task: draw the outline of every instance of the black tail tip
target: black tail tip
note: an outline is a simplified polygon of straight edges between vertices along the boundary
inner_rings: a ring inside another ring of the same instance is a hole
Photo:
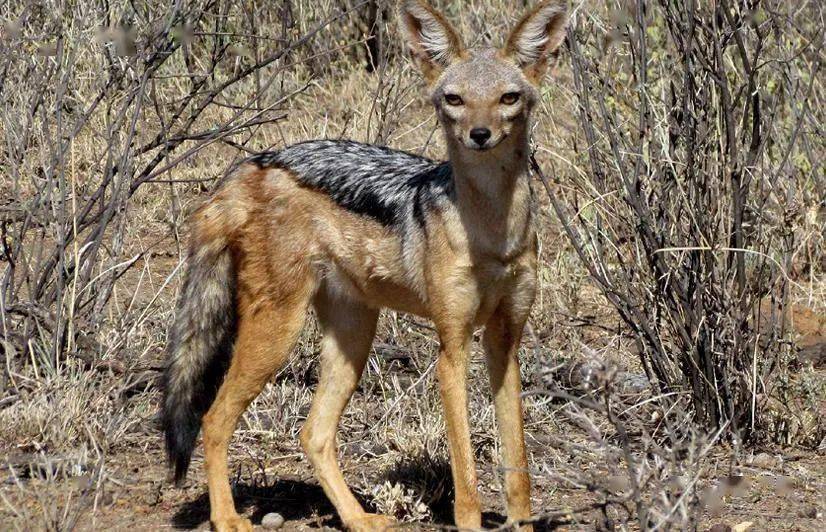
[[[184,487],[189,466],[189,459],[184,459],[180,458],[173,460],[173,464],[171,464],[172,474],[172,483],[176,488],[180,488]]]
[[[168,449],[168,463],[170,475],[169,476],[172,483],[175,487],[180,488],[184,486],[191,459],[191,453],[186,451],[186,449]]]
[[[184,484],[194,450],[199,427],[190,416],[180,417],[170,416],[165,418],[165,436],[168,461],[172,481],[176,487],[180,487]]]

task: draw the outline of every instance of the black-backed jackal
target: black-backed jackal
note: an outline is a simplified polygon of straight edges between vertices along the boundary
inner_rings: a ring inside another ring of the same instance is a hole
[[[349,530],[380,530],[392,525],[390,518],[366,513],[348,488],[337,462],[336,427],[357,384],[367,359],[380,308],[387,307],[432,319],[440,338],[437,373],[444,408],[455,493],[454,521],[461,528],[479,528],[482,521],[470,438],[466,378],[473,329],[482,325],[502,451],[509,521],[530,518],[530,488],[521,409],[518,346],[534,298],[537,266],[537,243],[533,225],[528,169],[530,116],[549,59],[564,38],[565,0],[543,0],[520,20],[502,48],[467,48],[445,18],[422,0],[404,0],[399,14],[412,56],[425,77],[448,145],[449,161],[439,162],[387,148],[344,141],[310,141],[256,156],[192,215],[188,265],[169,344],[163,412],[167,448],[177,481],[185,476],[198,434],[202,427],[212,524],[219,531],[252,530],[250,522],[236,514],[228,479],[227,447],[239,417],[289,355],[312,304],[323,332],[320,381],[300,439],[321,485]]]

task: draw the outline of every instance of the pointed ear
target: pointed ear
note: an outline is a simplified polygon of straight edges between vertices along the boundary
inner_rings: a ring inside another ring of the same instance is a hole
[[[520,66],[528,78],[537,83],[541,82],[547,69],[549,57],[555,52],[564,39],[567,20],[567,0],[543,0],[520,20],[507,39],[504,51],[505,55],[514,59]]]
[[[457,33],[444,17],[423,0],[402,0],[400,8],[400,14],[401,24],[408,46],[417,65],[428,82],[434,81],[449,63],[464,54],[464,47]]]

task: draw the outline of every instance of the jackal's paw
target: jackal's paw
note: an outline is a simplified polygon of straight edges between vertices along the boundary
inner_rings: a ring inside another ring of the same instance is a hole
[[[363,516],[346,523],[345,524],[347,529],[351,532],[379,532],[391,529],[396,525],[396,521],[392,518],[388,516],[377,514],[364,514]]]
[[[248,519],[240,517],[228,518],[230,519],[216,520],[212,520],[212,527],[215,532],[253,532],[253,527],[251,521]]]

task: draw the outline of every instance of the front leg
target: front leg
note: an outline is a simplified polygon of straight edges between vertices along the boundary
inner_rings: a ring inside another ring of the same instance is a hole
[[[527,455],[525,446],[521,394],[521,381],[518,354],[518,349],[522,333],[532,299],[532,289],[521,294],[522,300],[515,303],[508,297],[487,323],[483,340],[486,353],[490,378],[494,399],[496,418],[500,437],[509,523],[531,518],[530,485]],[[523,531],[532,531],[532,526],[526,525],[520,528]]]
[[[456,526],[462,529],[477,529],[481,527],[481,510],[477,487],[477,476],[473,452],[471,444],[468,411],[467,381],[471,334],[470,325],[462,320],[458,323],[438,325],[441,342],[439,358],[437,362],[437,374],[445,417],[452,474],[455,489],[454,516]]]

